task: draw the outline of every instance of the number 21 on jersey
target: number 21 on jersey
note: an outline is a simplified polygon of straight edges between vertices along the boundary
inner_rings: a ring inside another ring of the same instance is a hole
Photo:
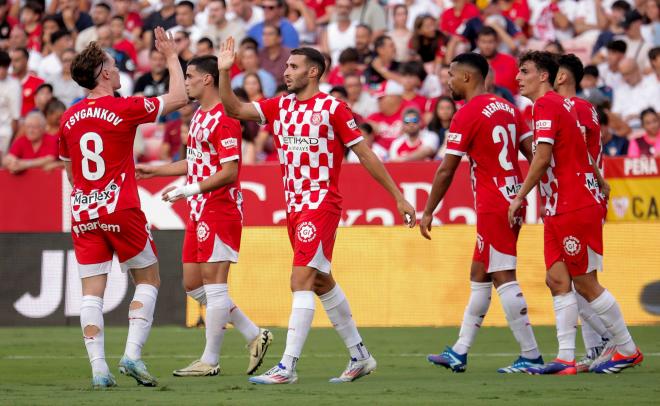
[[[493,129],[492,136],[493,142],[496,144],[503,143],[502,147],[499,154],[499,162],[502,168],[507,171],[511,170],[514,168],[508,156],[508,150],[509,136],[510,136],[512,145],[515,145],[516,139],[516,128],[515,124],[509,124],[508,126],[509,134],[507,134],[507,130],[502,126],[497,126]]]

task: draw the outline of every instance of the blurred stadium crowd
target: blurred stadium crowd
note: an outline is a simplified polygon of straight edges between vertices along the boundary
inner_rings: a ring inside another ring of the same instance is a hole
[[[232,35],[239,45],[237,62],[232,71],[232,86],[242,99],[254,101],[284,92],[283,74],[290,49],[300,46],[318,47],[326,56],[328,68],[322,82],[322,90],[349,103],[372,149],[385,161],[442,159],[446,133],[452,117],[462,103],[452,101],[447,87],[449,62],[457,54],[469,51],[482,53],[492,66],[488,81],[490,91],[516,104],[529,119],[531,103],[518,95],[516,56],[527,49],[544,49],[559,53],[576,53],[586,66],[580,94],[597,107],[605,156],[660,156],[660,19],[660,0],[476,0],[313,0],[115,0],[110,2],[83,0],[0,0],[0,155],[3,167],[15,174],[33,167],[56,168],[59,118],[66,108],[85,96],[85,91],[70,78],[71,60],[91,41],[98,41],[115,59],[120,70],[122,96],[163,94],[169,85],[165,59],[153,46],[153,28],[162,26],[174,35],[182,67],[194,56],[215,54],[221,41]],[[169,161],[183,158],[188,124],[196,106],[192,103],[155,124],[141,126],[134,148],[135,159],[140,162]],[[243,124],[243,162],[247,164],[278,160],[269,127],[247,122]],[[357,159],[349,154],[348,162]]]

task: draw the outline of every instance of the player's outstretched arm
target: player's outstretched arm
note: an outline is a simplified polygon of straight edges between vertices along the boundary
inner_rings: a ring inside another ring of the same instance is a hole
[[[177,187],[173,186],[166,188],[162,194],[162,200],[170,202],[174,202],[192,195],[202,193],[207,193],[215,190],[221,187],[235,182],[238,177],[239,163],[238,159],[233,161],[226,162],[221,165],[222,169],[218,172],[200,182]]]
[[[416,222],[416,215],[415,210],[409,202],[407,202],[382,163],[365,142],[358,142],[350,147],[354,153],[358,156],[361,164],[365,167],[372,177],[376,180],[393,196],[397,203],[397,208],[405,224],[412,228]]]
[[[169,90],[163,97],[164,107],[163,105],[162,116],[177,110],[184,106],[188,103],[188,98],[186,94],[183,73],[176,50],[174,39],[171,33],[169,35],[162,27],[158,27],[154,30],[156,41],[156,48],[165,56],[169,72]]]
[[[430,194],[426,204],[422,218],[419,225],[422,236],[427,239],[431,240],[430,232],[432,227],[433,213],[445,195],[452,182],[454,175],[461,161],[462,156],[446,154],[434,177]]]
[[[162,165],[155,165],[139,164],[135,165],[136,179],[147,179],[153,177],[176,176],[182,176],[187,174],[187,160],[180,160],[175,162]]]
[[[510,205],[508,213],[509,222],[512,227],[515,223],[516,213],[522,206],[524,200],[527,195],[539,182],[549,166],[551,162],[553,145],[548,143],[539,142],[537,145],[536,152],[531,162],[527,176],[519,192]]]
[[[262,122],[262,118],[259,112],[252,103],[243,103],[238,99],[231,88],[231,81],[229,72],[234,63],[236,55],[234,48],[234,40],[231,36],[221,44],[218,56],[219,80],[219,90],[222,103],[225,111],[230,117],[242,120],[246,120]]]

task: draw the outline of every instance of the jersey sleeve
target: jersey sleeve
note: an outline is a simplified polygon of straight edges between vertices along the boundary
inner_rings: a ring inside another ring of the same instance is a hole
[[[240,159],[240,148],[239,139],[241,136],[241,130],[239,122],[237,120],[224,116],[221,120],[220,125],[217,126],[216,133],[214,139],[214,145],[217,150],[220,164]]]
[[[63,161],[71,161],[67,143],[65,138],[61,130],[58,134],[57,138],[58,142],[58,149],[59,159]]]
[[[137,125],[147,123],[156,122],[161,116],[164,106],[164,102],[162,96],[154,97],[131,96],[124,99],[125,106],[124,111],[127,120]]]
[[[267,99],[252,102],[254,106],[258,112],[260,116],[261,121],[259,123],[260,125],[264,125],[269,122],[272,122],[276,118],[279,111],[279,106],[281,97],[277,97],[273,98]]]
[[[444,153],[459,156],[463,156],[467,154],[472,136],[471,126],[468,117],[466,117],[465,110],[460,110],[455,115],[446,134],[447,146]]]
[[[556,106],[554,106],[546,100],[540,99],[534,104],[533,111],[534,132],[537,143],[538,142],[554,144],[559,128],[559,124],[556,113]]]
[[[330,123],[333,127],[334,134],[339,136],[339,138],[346,147],[350,147],[358,143],[363,140],[363,138],[352,112],[349,106],[345,102],[340,102],[333,113],[330,113]]]
[[[517,109],[515,109],[516,128],[518,136],[518,146],[524,140],[528,138],[534,134],[529,127],[521,112]]]

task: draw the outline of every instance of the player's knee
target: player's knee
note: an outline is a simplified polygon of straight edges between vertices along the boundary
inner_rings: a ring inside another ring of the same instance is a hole
[[[598,282],[586,283],[580,281],[579,283],[576,279],[574,282],[575,289],[587,302],[591,302],[597,298],[601,294],[604,289]]]
[[[478,282],[483,283],[491,281],[491,275],[488,274],[486,268],[484,264],[480,262],[473,262],[471,266],[470,273],[470,280],[474,282]]]
[[[101,331],[99,327],[95,325],[88,325],[84,327],[83,332],[84,336],[87,337],[93,337],[97,336],[100,332]]]
[[[566,293],[570,290],[570,283],[568,283],[561,278],[556,277],[550,273],[546,273],[546,285],[550,290],[553,296],[554,296]]]

